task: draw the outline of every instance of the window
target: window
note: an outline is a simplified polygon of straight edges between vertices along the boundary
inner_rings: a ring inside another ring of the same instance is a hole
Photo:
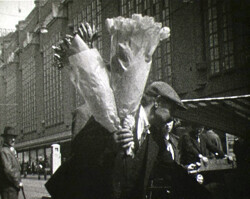
[[[24,151],[23,156],[23,160],[25,163],[29,162],[29,151]]]
[[[23,152],[18,152],[17,154],[19,163],[21,164],[23,161]]]
[[[6,116],[5,109],[6,106],[1,106],[7,102],[5,102],[6,100],[6,85],[4,76],[1,76],[0,79],[0,105],[1,103],[0,108],[0,128],[3,129],[4,129],[5,124],[5,120]],[[0,144],[2,147],[2,144],[3,140],[0,140]],[[0,70],[0,72],[1,74],[3,70]]]
[[[102,27],[101,8],[101,0],[95,0],[85,8],[83,9],[82,9],[81,13],[78,13],[76,17],[73,20],[74,27],[74,31],[77,31],[77,29],[82,22],[87,22],[91,25],[95,25],[95,27],[97,31],[98,37],[96,41],[94,42],[94,46],[97,48],[101,55],[102,53],[102,39],[101,41],[102,35],[102,31],[101,33]]]
[[[45,156],[45,149],[43,148],[39,148],[37,151],[38,160],[44,160]]]
[[[122,16],[127,16],[127,0],[121,0],[121,5],[120,9],[121,7],[121,12]]]
[[[96,41],[94,42],[94,46],[97,48],[101,55],[103,50],[102,43],[102,34],[101,29],[102,31],[101,5],[101,0],[96,0],[94,1],[81,11],[74,20],[74,26],[75,32],[79,26],[82,22],[87,22],[91,25],[95,25],[95,27],[97,31],[98,37]],[[80,106],[80,105],[84,104],[84,100],[77,90],[76,91],[76,107]]]
[[[23,107],[22,105],[23,110],[22,113],[23,115],[22,120],[23,118],[22,125],[24,134],[25,133],[31,132],[36,130],[36,84],[35,65],[35,60],[31,57],[22,67],[22,95]]]
[[[143,14],[145,15],[149,15],[150,16],[151,15],[150,8],[150,0],[145,0],[144,3],[144,7]]]
[[[136,9],[136,13],[142,13],[143,8],[142,7],[142,0],[136,0],[135,9]]]
[[[52,150],[51,152],[51,147],[45,149],[46,160],[48,161],[48,165],[51,166],[51,156]]]
[[[153,56],[152,67],[153,76],[154,80],[162,80],[162,73],[161,50],[161,46],[159,45],[155,51]],[[159,0],[153,0],[152,3],[152,16],[154,16],[155,20],[159,22],[160,20],[160,7]]]
[[[60,37],[61,37],[59,32],[58,34],[53,37],[44,47],[43,59],[44,63],[44,96],[45,126],[48,127],[52,125],[58,124],[63,122],[63,103],[62,82],[62,72],[57,68],[53,66],[53,52],[52,45],[57,45],[55,44],[59,42]]]
[[[208,3],[208,16],[209,34],[209,47],[211,66],[211,72],[212,74],[218,72],[219,72],[219,52],[218,33],[218,21],[217,8],[216,10],[217,5],[214,0],[209,0]]]
[[[16,98],[17,88],[16,90],[17,79],[15,71],[11,68],[10,68],[7,75],[6,82],[7,80],[6,93],[6,100],[7,104],[6,109],[6,113],[7,125],[14,127],[17,125],[17,109]]]
[[[222,65],[222,69],[227,70],[225,69],[233,68],[234,66],[233,46],[232,25],[233,24],[229,24],[232,23],[231,15],[229,7],[230,4],[226,3],[225,2],[222,6],[222,17],[223,23],[222,27],[223,41],[223,47],[222,45],[223,50],[222,52],[223,56]]]
[[[130,17],[134,13],[140,13],[143,15],[154,16],[156,22],[162,22],[162,25],[170,27],[170,9],[169,0],[163,0],[165,1],[157,0],[132,0],[134,1],[128,0],[121,0],[120,3],[121,7],[120,11],[122,16],[126,17]],[[166,81],[170,84],[172,84],[172,73],[171,66],[172,68],[171,55],[170,37],[166,40],[162,41],[155,51],[153,58],[152,67],[151,71],[149,75],[149,82],[156,80],[161,80]],[[131,6],[135,4],[135,7]]]
[[[143,11],[143,1],[141,0],[121,0],[120,3],[121,7],[120,5],[120,12],[122,16],[126,17],[130,17],[133,15],[131,14],[138,13],[142,13]]]
[[[162,73],[162,75],[158,75],[158,79],[156,80],[160,80],[167,81],[171,86],[172,82],[172,63],[171,58],[172,60],[171,53],[171,42],[170,38],[167,39],[161,42],[160,41],[160,45],[158,48],[162,51],[159,53],[162,58],[162,62],[160,63],[158,63],[158,69],[160,66],[160,70],[158,70],[158,73]],[[170,11],[169,0],[164,0],[162,6],[162,11],[160,17],[159,15],[159,19],[161,19],[163,27],[164,26],[170,27]],[[157,5],[156,8],[156,15],[159,9]]]
[[[215,74],[220,72],[234,67],[233,46],[232,26],[231,22],[232,22],[231,18],[230,5],[228,2],[224,1],[208,0],[208,30],[209,48],[209,52],[211,67],[211,74]]]
[[[37,160],[37,154],[36,150],[30,150],[30,159],[29,160],[31,164],[36,162]]]
[[[158,47],[155,51],[154,54],[154,58],[152,64],[152,65],[154,68],[153,73],[154,71],[154,79],[157,80],[162,80],[162,73],[161,69],[162,71],[161,56],[161,48]]]
[[[133,0],[128,0],[128,16],[132,16],[132,15],[134,12],[134,5]]]

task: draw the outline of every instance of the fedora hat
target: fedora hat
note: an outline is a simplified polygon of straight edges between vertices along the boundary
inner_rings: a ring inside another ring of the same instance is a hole
[[[13,136],[17,137],[19,135],[16,133],[14,128],[9,126],[6,126],[4,129],[4,133],[0,135],[3,137],[9,136]]]

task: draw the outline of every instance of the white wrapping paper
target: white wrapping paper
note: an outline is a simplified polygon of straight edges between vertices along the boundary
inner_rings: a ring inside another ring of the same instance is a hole
[[[143,18],[141,14],[135,14],[130,18],[119,17],[106,20],[106,25],[111,35],[111,55],[110,59],[111,63],[111,86],[114,92],[118,114],[122,122],[122,126],[133,130],[134,126],[134,119],[135,114],[138,109],[144,90],[148,77],[151,65],[152,56],[156,48],[160,41],[170,36],[170,30],[166,27],[162,28],[162,24],[155,22],[153,17],[144,16]],[[127,151],[127,155],[133,155],[134,142],[130,142],[130,147]]]
[[[166,27],[162,28],[162,24],[155,22],[153,17],[144,16],[143,18],[141,14],[135,14],[130,18],[119,17],[106,20],[106,24],[111,36],[111,86],[114,92],[119,117],[123,119],[129,115],[134,115],[140,103],[141,99],[147,80],[151,65],[152,56],[160,40],[167,38],[169,35],[170,30]]]
[[[91,111],[96,120],[109,131],[113,132],[119,128],[120,122],[117,112],[116,105],[113,93],[109,83],[109,78],[105,66],[101,57],[99,53],[96,49],[88,49],[76,54],[69,57],[70,64],[76,68],[71,72],[77,71],[77,75],[72,74],[78,79],[75,80],[76,86],[79,90],[80,94],[83,96]]]

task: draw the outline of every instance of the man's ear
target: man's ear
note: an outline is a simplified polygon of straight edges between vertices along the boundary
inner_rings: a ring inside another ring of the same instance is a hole
[[[156,110],[159,106],[159,103],[158,102],[161,96],[159,95],[155,98],[154,103],[154,107]]]
[[[157,109],[159,107],[158,102],[155,101],[154,104],[154,108]]]

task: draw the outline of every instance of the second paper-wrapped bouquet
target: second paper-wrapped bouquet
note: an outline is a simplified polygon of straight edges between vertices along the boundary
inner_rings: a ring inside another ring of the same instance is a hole
[[[135,124],[134,119],[135,114],[138,109],[143,93],[148,77],[151,66],[152,55],[160,41],[169,37],[170,33],[170,29],[166,27],[162,28],[162,24],[155,22],[153,17],[145,16],[144,17],[140,14],[135,14],[130,18],[119,17],[106,20],[106,24],[111,36],[111,54],[110,58],[111,66],[111,86],[113,90],[115,98],[117,110],[122,123],[122,126],[133,130]],[[127,153],[132,155],[133,143],[131,141],[131,146]]]

